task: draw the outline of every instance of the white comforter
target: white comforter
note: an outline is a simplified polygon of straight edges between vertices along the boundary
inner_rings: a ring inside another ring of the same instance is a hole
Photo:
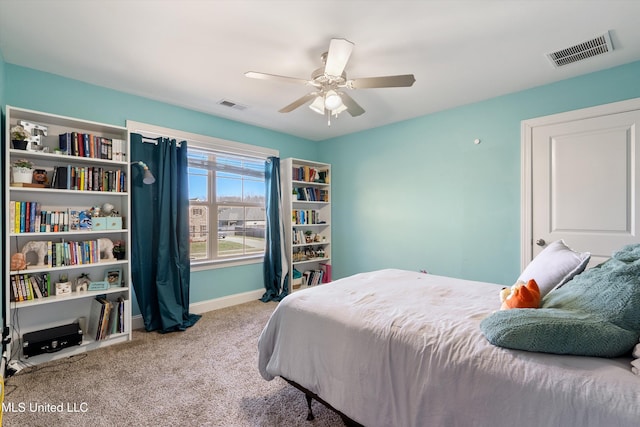
[[[630,372],[630,359],[608,359],[554,355],[502,349],[488,343],[479,329],[480,321],[499,307],[500,285],[456,279],[401,270],[383,270],[357,275],[289,295],[279,304],[259,338],[259,371],[267,381],[281,375],[315,393],[341,412],[365,426],[464,426],[635,426],[640,425],[640,378]]]

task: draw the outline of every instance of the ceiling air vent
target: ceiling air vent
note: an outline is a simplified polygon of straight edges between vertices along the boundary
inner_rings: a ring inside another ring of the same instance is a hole
[[[224,100],[219,101],[218,104],[226,107],[242,111],[246,109],[248,107],[228,100]]]
[[[547,56],[552,63],[556,68],[580,61],[592,57],[612,52],[613,48],[608,30],[607,32],[592,39],[576,45],[547,54]]]

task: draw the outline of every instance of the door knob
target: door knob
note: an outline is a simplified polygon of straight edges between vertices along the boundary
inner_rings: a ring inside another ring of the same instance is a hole
[[[544,246],[546,243],[544,239],[538,239],[537,241],[536,239],[536,244],[539,246]]]

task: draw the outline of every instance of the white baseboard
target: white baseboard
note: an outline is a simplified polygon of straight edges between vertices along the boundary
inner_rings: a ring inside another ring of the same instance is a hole
[[[250,291],[238,294],[231,295],[210,300],[190,304],[190,312],[196,314],[201,314],[206,312],[220,309],[257,300],[265,293],[264,289],[257,289],[259,290]],[[144,329],[144,322],[141,315],[132,316],[132,329]]]

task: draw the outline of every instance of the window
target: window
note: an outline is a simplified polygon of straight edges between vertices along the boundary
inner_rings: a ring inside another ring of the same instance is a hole
[[[265,194],[264,171],[266,159],[270,156],[280,156],[277,150],[185,132],[143,123],[127,120],[127,127],[130,132],[136,132],[146,135],[155,135],[188,141],[189,214],[190,254],[192,268],[201,269],[244,263],[261,262],[265,247]]]
[[[200,148],[188,148],[190,246],[190,255],[192,263],[232,260],[263,255],[265,246],[265,206],[264,159],[226,153]]]

